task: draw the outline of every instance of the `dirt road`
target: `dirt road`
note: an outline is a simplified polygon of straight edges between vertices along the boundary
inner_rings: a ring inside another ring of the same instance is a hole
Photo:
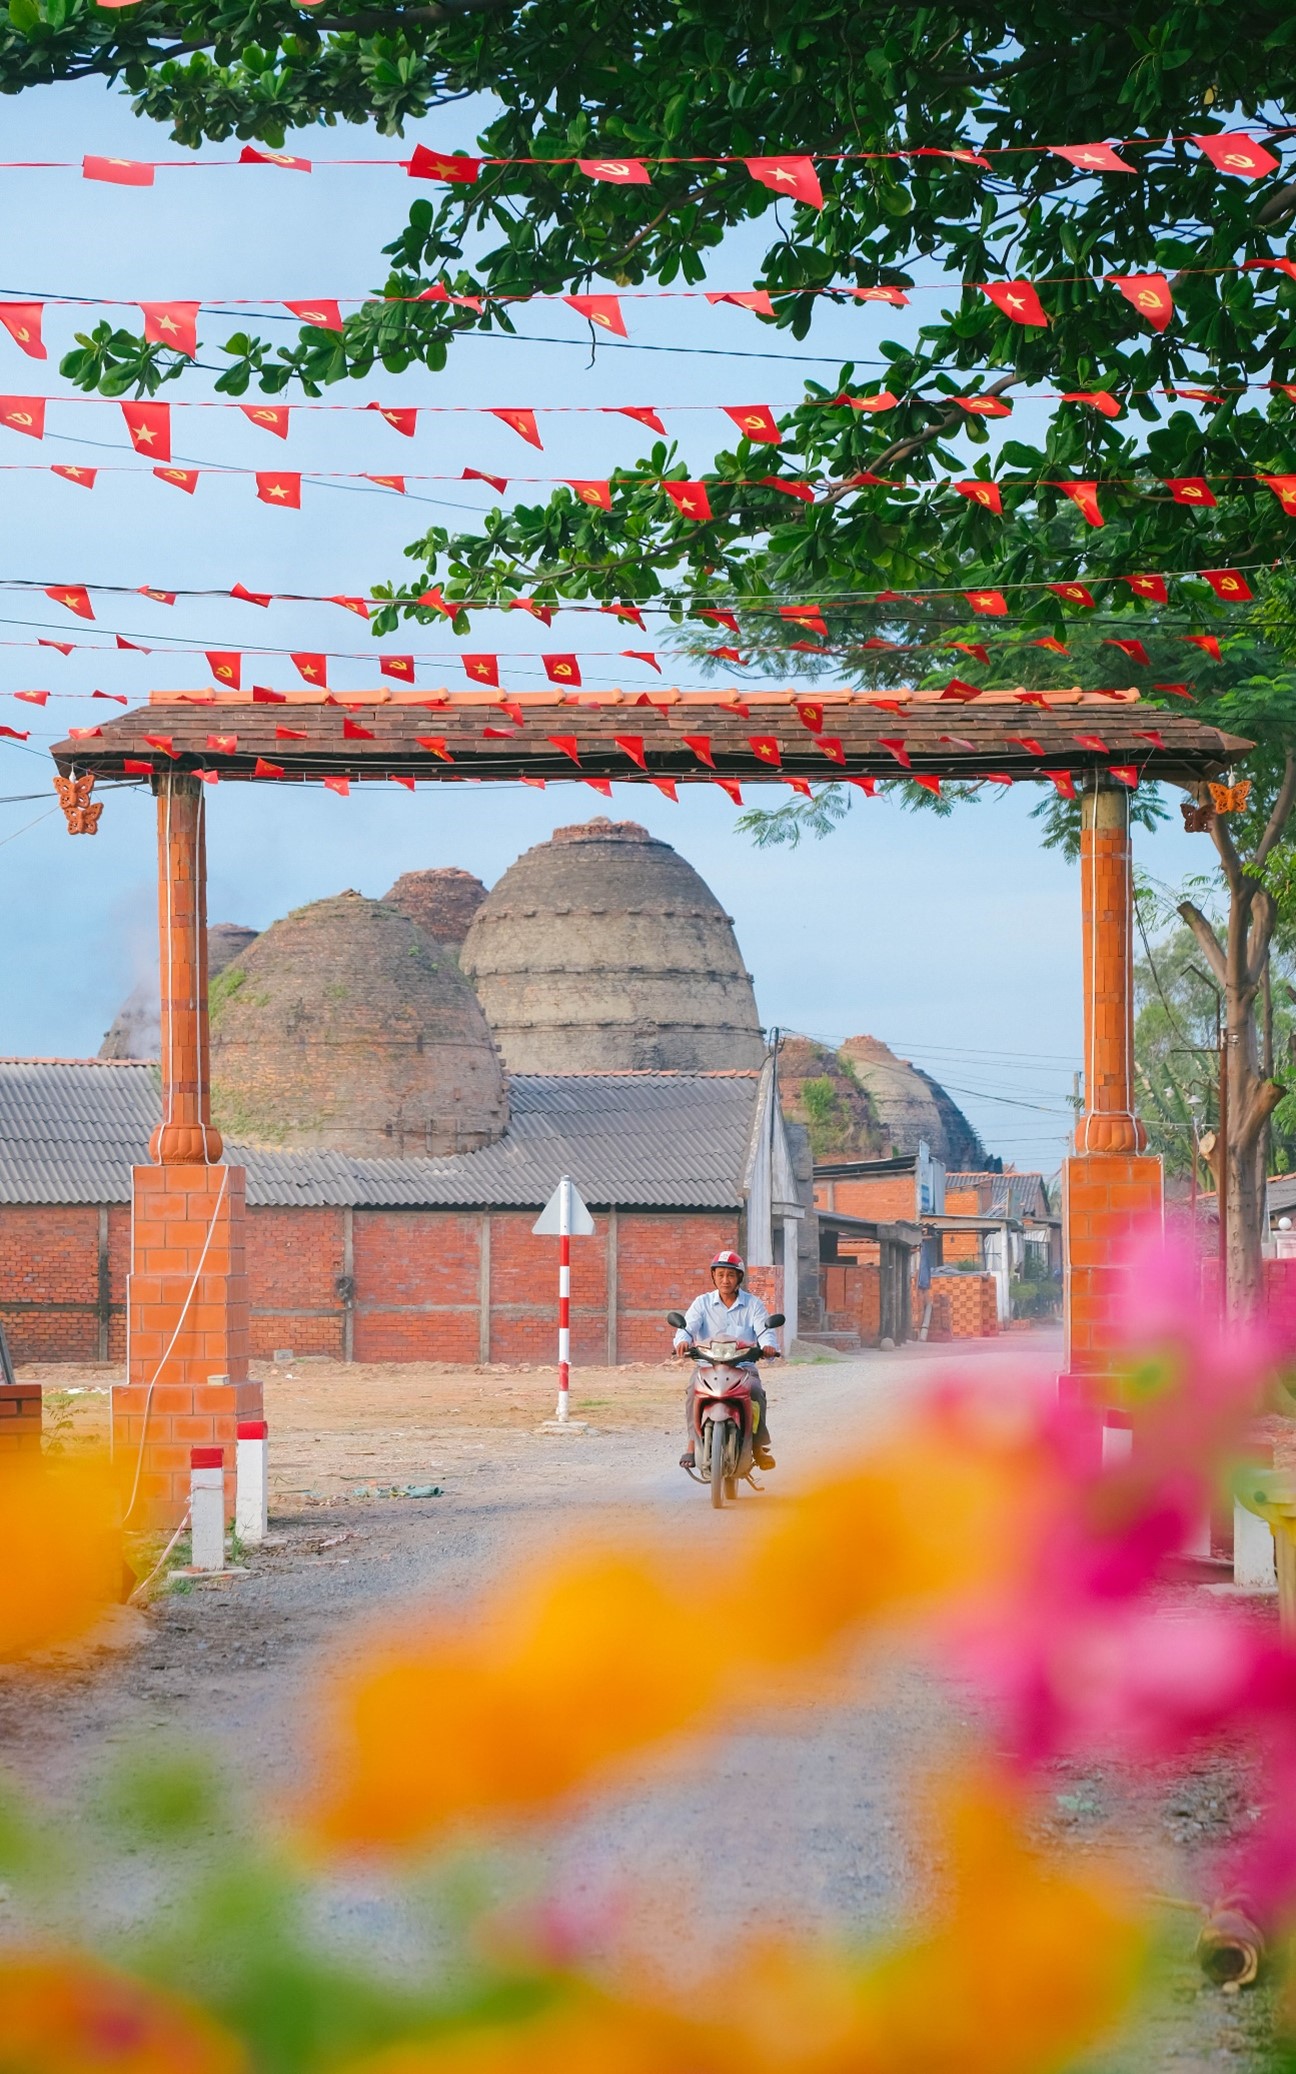
[[[265,1374],[272,1439],[272,1543],[239,1573],[173,1592],[122,1625],[111,1648],[49,1674],[15,1671],[0,1677],[0,1747],[10,1768],[40,1794],[69,1803],[113,1754],[137,1744],[206,1744],[273,1799],[301,1780],[304,1724],[321,1661],[353,1655],[411,1604],[459,1607],[474,1590],[522,1569],[576,1526],[601,1534],[630,1528],[694,1536],[703,1582],[707,1549],[742,1528],[744,1509],[765,1506],[930,1381],[952,1359],[981,1371],[1057,1367],[1057,1347],[1043,1334],[965,1347],[790,1364],[768,1377],[778,1466],[766,1492],[717,1517],[675,1465],[682,1442],[681,1379],[675,1368],[585,1372],[576,1379],[573,1412],[590,1430],[564,1437],[537,1430],[552,1411],[552,1370],[347,1369],[319,1361]],[[587,1900],[632,1882],[702,1915],[715,1934],[830,1925],[857,1935],[892,1930],[928,1886],[906,1796],[968,1733],[972,1704],[907,1663],[872,1669],[867,1690],[757,1718],[665,1767],[645,1765],[539,1848],[551,1874]],[[1047,1824],[1082,1853],[1114,1837],[1153,1892],[1188,1897],[1198,1857],[1241,1814],[1239,1781],[1221,1757],[1134,1792],[1108,1773],[1059,1771]],[[1265,2011],[1258,1997],[1226,1999],[1200,1985],[1189,1954],[1196,1921],[1186,1909],[1169,1914],[1174,1953],[1169,1993],[1141,2042],[1137,2065],[1185,2070],[1250,2065]],[[92,1393],[60,1399],[70,1440],[103,1426],[107,1399]],[[82,1389],[102,1371],[43,1377]]]

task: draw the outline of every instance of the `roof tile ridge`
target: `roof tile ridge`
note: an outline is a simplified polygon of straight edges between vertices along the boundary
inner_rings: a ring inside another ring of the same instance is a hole
[[[124,1067],[158,1067],[159,1061],[155,1059],[139,1058],[110,1059],[92,1056],[0,1055],[0,1065],[71,1065],[113,1069]]]

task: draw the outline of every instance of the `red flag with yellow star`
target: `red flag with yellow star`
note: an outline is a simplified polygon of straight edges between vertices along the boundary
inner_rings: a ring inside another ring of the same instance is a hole
[[[288,472],[257,472],[255,477],[257,496],[260,501],[287,509],[299,509],[301,502],[301,474]]]
[[[411,177],[434,180],[450,184],[472,184],[476,182],[482,160],[462,154],[447,154],[436,152],[421,144],[416,144],[410,159],[406,163],[406,171]]]
[[[44,593],[51,601],[64,607],[83,619],[91,620],[95,617],[87,589],[80,586],[52,586],[46,588]]]
[[[483,654],[463,654],[461,659],[465,672],[472,681],[499,688],[498,656]]]
[[[327,658],[325,654],[316,652],[291,653],[291,661],[304,681],[317,688],[327,688]]]
[[[705,484],[700,482],[666,482],[661,486],[682,516],[697,522],[707,522],[713,517]]]
[[[1012,321],[1023,326],[1046,327],[1049,321],[1033,285],[1027,281],[978,284],[991,302]]]
[[[200,305],[196,302],[171,302],[167,303],[143,303],[139,304],[144,316],[144,333],[146,341],[164,345],[187,357],[194,358],[197,351],[196,322]]]
[[[136,451],[158,461],[169,461],[171,457],[170,405],[165,403],[123,401],[121,407],[127,430]]]
[[[798,155],[783,157],[750,157],[744,161],[752,177],[770,189],[817,209],[823,208],[824,197],[813,159]]]

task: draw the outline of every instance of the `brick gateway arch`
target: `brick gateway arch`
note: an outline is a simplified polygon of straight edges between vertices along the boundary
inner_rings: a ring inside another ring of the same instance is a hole
[[[127,1385],[113,1392],[114,1443],[136,1451],[142,1468],[134,1520],[163,1528],[178,1520],[187,1496],[189,1442],[216,1437],[232,1464],[237,1421],[261,1416],[261,1387],[248,1378],[245,1173],[222,1162],[222,1139],[210,1120],[204,771],[265,786],[331,779],[439,782],[595,779],[623,783],[847,779],[865,787],[903,771],[916,778],[1026,780],[1069,771],[1081,798],[1081,919],[1083,954],[1085,1103],[1063,1171],[1066,1374],[1100,1401],[1111,1348],[1108,1321],[1121,1241],[1132,1222],[1162,1206],[1161,1166],[1134,1111],[1132,901],[1129,784],[1114,771],[1195,788],[1253,746],[1185,714],[1142,711],[1136,693],[987,691],[953,715],[939,693],[794,693],[789,690],[721,694],[521,693],[152,693],[148,706],[114,718],[92,742],[65,740],[52,748],[71,832],[95,832],[94,781],[139,779],[155,792],[158,812],[162,1119],[150,1146],[152,1164],[134,1168]],[[289,706],[298,740],[275,739]],[[233,734],[209,744],[216,713]]]

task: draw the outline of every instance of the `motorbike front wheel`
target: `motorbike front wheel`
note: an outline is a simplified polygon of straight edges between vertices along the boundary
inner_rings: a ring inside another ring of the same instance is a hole
[[[712,1421],[710,1432],[710,1478],[711,1500],[713,1508],[719,1509],[723,1507],[725,1494],[725,1460],[727,1449],[727,1421]]]

